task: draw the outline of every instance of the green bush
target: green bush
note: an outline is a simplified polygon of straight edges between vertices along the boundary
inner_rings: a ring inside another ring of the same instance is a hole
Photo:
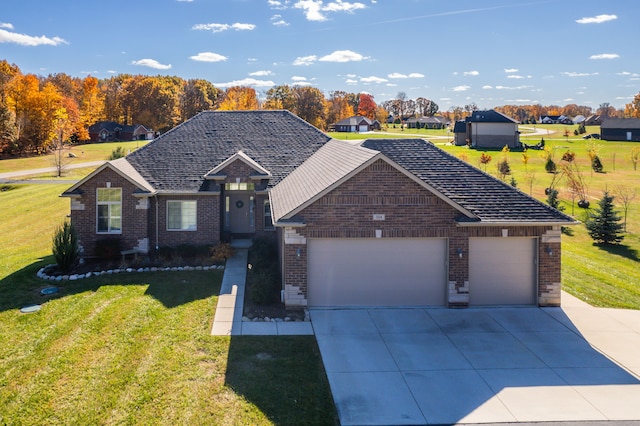
[[[126,154],[124,148],[121,146],[117,146],[112,152],[108,160],[115,160],[126,156]]]
[[[65,221],[56,231],[53,238],[52,250],[58,266],[61,272],[69,272],[76,264],[80,255],[80,251],[77,234],[73,226],[69,221]]]
[[[601,173],[603,170],[603,166],[598,156],[596,155],[592,157],[591,162],[591,166],[594,172]]]
[[[556,173],[557,168],[556,164],[553,160],[553,159],[549,157],[546,161],[545,166],[545,170],[549,173]]]

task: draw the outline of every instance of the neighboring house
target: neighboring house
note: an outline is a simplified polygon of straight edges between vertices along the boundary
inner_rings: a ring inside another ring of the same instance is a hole
[[[502,148],[507,145],[510,148],[519,148],[522,146],[519,138],[518,123],[513,119],[505,115],[494,110],[487,110],[485,111],[473,111],[471,116],[466,118],[467,130],[466,139],[470,141],[470,146],[476,148]]]
[[[336,132],[365,132],[369,131],[380,130],[380,123],[376,120],[372,120],[366,117],[360,116],[353,116],[355,117],[350,117],[337,122],[333,126]]]
[[[583,121],[583,125],[588,126],[601,125],[603,117],[599,115],[592,115],[588,117]]]
[[[88,130],[91,141],[96,142],[119,141],[144,140],[149,140],[153,139],[154,135],[153,131],[140,124],[128,125],[122,125],[118,123],[110,121],[101,121],[90,126]]]
[[[414,117],[407,120],[406,123],[407,127],[410,128],[443,129],[446,128],[450,122],[442,116],[424,116],[417,118]]]
[[[458,146],[463,146],[468,144],[467,135],[467,124],[465,120],[460,120],[455,122],[453,129],[454,137],[454,144]]]
[[[640,141],[640,118],[627,118],[621,119],[613,118],[609,118],[602,121],[600,133],[601,133],[601,139],[612,141]]]
[[[574,123],[573,119],[567,116],[561,115],[544,115],[539,118],[539,122],[542,124],[566,124],[570,125]]]
[[[71,198],[71,217],[87,256],[101,240],[109,239],[124,249],[135,248],[146,253],[158,247],[185,244],[217,244],[229,235],[233,238],[267,237],[279,241],[283,302],[288,306],[334,307],[339,306],[443,306],[526,305],[556,306],[560,304],[561,226],[575,223],[571,218],[421,139],[337,141],[286,111],[202,112],[126,157],[108,162],[62,194]]]
[[[579,124],[583,123],[586,119],[583,115],[577,115],[577,116],[573,118],[572,123],[575,124]]]

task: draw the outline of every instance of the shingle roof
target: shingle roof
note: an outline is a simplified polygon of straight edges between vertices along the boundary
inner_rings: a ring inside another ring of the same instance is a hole
[[[327,135],[287,111],[204,111],[157,138],[152,142],[127,156],[127,160],[154,189],[164,192],[195,192],[201,189],[205,181],[204,176],[222,162],[241,151],[273,174],[269,186],[275,185],[330,139]]]
[[[612,118],[608,118],[603,120],[601,125],[601,129],[640,129],[640,118],[626,118],[622,119]]]
[[[368,118],[363,116],[354,116],[339,121],[334,124],[339,125],[357,125],[363,121],[370,125],[374,122]]]
[[[341,181],[363,165],[380,154],[375,151],[343,141],[331,140],[315,153],[275,187],[270,192],[273,219],[277,221],[286,216],[292,215],[298,209]]]
[[[471,115],[468,120],[470,122],[475,122],[510,123],[516,123],[515,120],[505,115],[494,110],[487,110],[485,111],[473,111]]]
[[[400,139],[394,140],[370,139],[363,142],[362,146],[380,152],[452,201],[475,216],[474,220],[484,223],[503,223],[507,222],[522,223],[576,223],[572,218],[544,204],[522,192],[438,148],[432,144],[421,139]]]

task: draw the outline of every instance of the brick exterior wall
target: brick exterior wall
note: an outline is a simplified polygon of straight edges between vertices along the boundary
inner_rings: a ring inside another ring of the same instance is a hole
[[[216,245],[220,240],[220,195],[194,195],[162,195],[152,198],[149,226],[149,231],[153,245],[158,247],[162,247],[166,246],[173,247],[183,244],[204,245]],[[196,224],[197,230],[193,231],[179,231],[167,229],[167,201],[196,201],[197,205],[197,217]],[[156,209],[156,201],[158,204],[158,223],[157,242],[156,239]]]
[[[448,238],[448,252],[449,306],[468,306],[469,256],[469,237],[503,237],[503,229],[507,229],[508,237],[540,237],[552,228],[539,226],[516,227],[458,226],[454,219],[462,214],[453,207],[384,161],[380,160],[371,165],[299,213],[304,220],[305,227],[285,228],[282,258],[284,263],[283,272],[283,287],[286,297],[290,294],[302,294],[306,300],[301,301],[297,298],[286,302],[293,305],[306,304],[307,288],[307,260],[306,239],[311,238],[376,238],[376,230],[382,231],[382,238]],[[560,264],[560,242],[539,244],[539,304],[544,305],[554,305],[559,302]],[[553,249],[553,257],[546,254],[547,246]],[[374,215],[384,215],[384,220],[374,220]],[[458,249],[463,251],[462,259],[458,254]]]
[[[140,246],[141,241],[149,241],[148,228],[150,209],[146,208],[139,208],[147,201],[132,195],[136,190],[136,186],[111,169],[107,168],[100,173],[86,182],[79,188],[82,192],[82,197],[72,199],[71,220],[78,233],[80,243],[83,248],[85,256],[96,256],[96,244],[101,240],[118,240],[120,248],[124,250]],[[106,188],[109,182],[111,188],[122,188],[122,232],[118,234],[98,234],[97,229],[97,188]]]

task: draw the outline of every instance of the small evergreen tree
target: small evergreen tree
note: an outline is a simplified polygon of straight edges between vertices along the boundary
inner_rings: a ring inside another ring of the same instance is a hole
[[[558,197],[558,190],[554,189],[555,188],[550,188],[547,195],[547,204],[548,204],[552,207],[560,211],[564,211],[564,206],[561,206]]]
[[[69,221],[65,221],[55,232],[53,239],[52,251],[58,266],[62,272],[68,272],[74,267],[80,256],[80,251],[77,234],[73,226]]]
[[[624,236],[622,234],[623,226],[620,222],[622,218],[614,210],[614,206],[613,201],[615,197],[611,195],[606,189],[602,198],[598,203],[598,207],[589,213],[586,223],[586,227],[591,238],[598,244],[618,244],[623,240]]]

